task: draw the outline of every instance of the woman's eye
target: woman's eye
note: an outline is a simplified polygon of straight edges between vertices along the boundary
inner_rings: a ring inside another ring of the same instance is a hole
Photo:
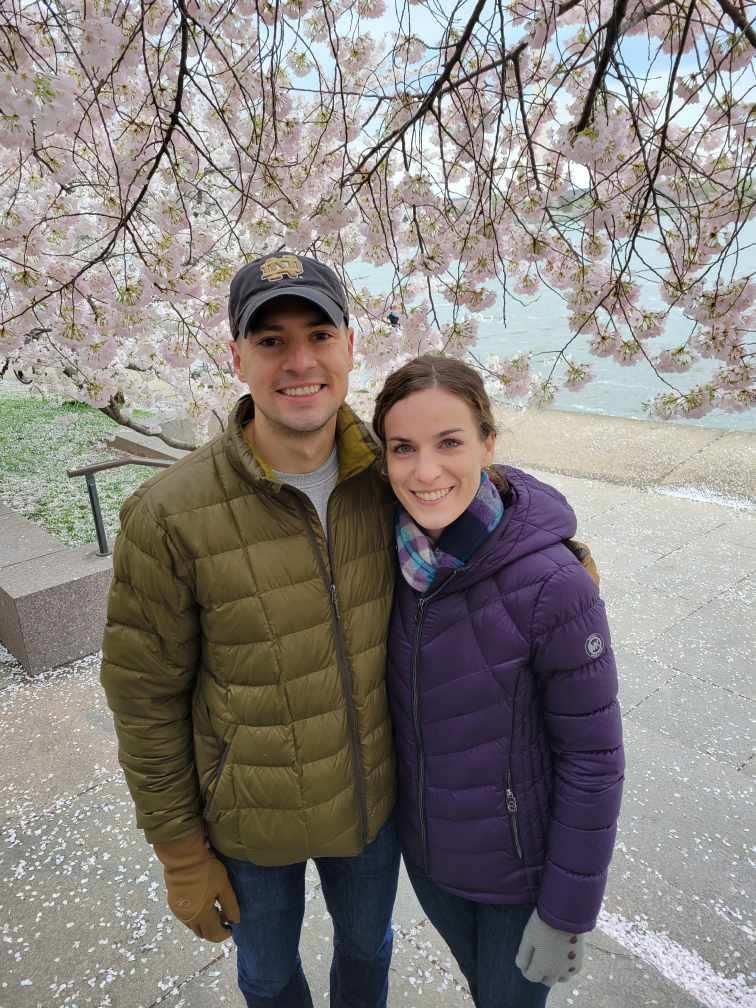
[[[445,447],[452,448],[460,446],[461,442],[453,438],[449,438],[442,441],[442,446]]]
[[[410,445],[404,444],[400,444],[395,446],[392,450],[394,454],[405,454],[412,450]]]

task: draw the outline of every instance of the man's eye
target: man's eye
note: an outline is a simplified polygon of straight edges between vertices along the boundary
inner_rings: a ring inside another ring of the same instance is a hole
[[[261,347],[267,348],[275,346],[279,343],[278,339],[275,337],[267,337],[258,341],[257,345]]]
[[[327,340],[332,338],[333,334],[329,332],[319,332],[314,335],[314,339],[321,341]]]

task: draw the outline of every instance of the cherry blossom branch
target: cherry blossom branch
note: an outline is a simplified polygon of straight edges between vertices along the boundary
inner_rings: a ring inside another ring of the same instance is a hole
[[[619,38],[619,29],[625,14],[627,6],[627,0],[617,0],[613,7],[611,15],[606,25],[606,32],[603,49],[597,64],[594,76],[589,87],[582,113],[574,127],[574,134],[581,133],[592,120],[595,101],[598,92],[603,82],[610,59]]]
[[[126,213],[122,215],[115,227],[111,238],[105,248],[94,258],[85,263],[71,278],[35,301],[35,307],[42,304],[65,288],[73,289],[78,281],[98,262],[106,260],[116,243],[119,233],[126,228],[150,189],[150,185],[171,142],[172,136],[178,122],[182,104],[184,80],[187,72],[186,62],[188,50],[188,29],[185,11],[185,0],[176,0],[181,17],[181,49],[174,104],[160,147],[146,176],[141,190]],[[19,316],[11,315],[7,321],[12,321]]]
[[[519,65],[519,58],[515,58],[514,63],[514,70],[517,86],[519,104],[523,127],[523,131],[525,135],[534,179],[537,190],[541,192],[542,188],[540,183],[533,144],[528,124]]]
[[[722,9],[743,33],[754,48],[756,48],[756,32],[751,26],[742,12],[729,0],[716,0]]]
[[[344,181],[348,182],[356,175],[361,175],[365,167],[383,147],[387,148],[379,159],[373,166],[373,170],[379,167],[388,156],[396,142],[417,122],[425,116],[449,79],[453,70],[459,62],[475,26],[486,3],[486,0],[477,0],[476,5],[451,56],[439,77],[426,95],[418,109],[407,122],[398,127],[375,145],[360,159],[356,167]],[[358,189],[364,184],[363,180],[356,185]]]
[[[118,424],[128,428],[142,435],[157,437],[170,447],[186,451],[193,451],[198,445],[182,441],[166,434],[137,423],[125,415],[114,397],[107,406],[100,408],[100,412]]]

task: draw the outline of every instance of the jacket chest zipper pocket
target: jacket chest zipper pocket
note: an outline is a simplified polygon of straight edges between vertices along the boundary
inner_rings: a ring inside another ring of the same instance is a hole
[[[506,804],[514,843],[518,858],[523,861],[523,853],[520,839],[518,821],[518,805],[516,797],[511,787],[511,773],[508,774],[506,793]]]

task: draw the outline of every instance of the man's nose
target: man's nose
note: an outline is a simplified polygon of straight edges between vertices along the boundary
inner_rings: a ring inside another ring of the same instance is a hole
[[[288,347],[284,365],[287,370],[299,373],[305,372],[316,365],[317,359],[314,346],[308,341],[293,343]]]

